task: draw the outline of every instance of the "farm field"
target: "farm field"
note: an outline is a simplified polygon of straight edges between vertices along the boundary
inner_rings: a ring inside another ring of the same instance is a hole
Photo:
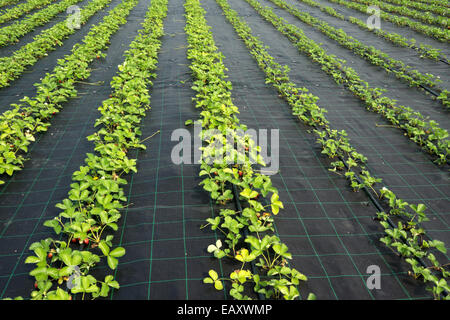
[[[443,0],[0,0],[0,299],[71,300],[223,300],[414,300],[449,299],[450,189],[450,116],[450,5]],[[198,143],[200,133],[207,135]]]

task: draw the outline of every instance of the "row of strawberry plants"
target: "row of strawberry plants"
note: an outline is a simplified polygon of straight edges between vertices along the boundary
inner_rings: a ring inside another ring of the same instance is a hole
[[[69,16],[66,20],[58,23],[52,27],[43,31],[33,39],[33,41],[28,43],[12,53],[10,56],[0,58],[0,88],[7,86],[15,79],[25,72],[28,67],[33,65],[41,58],[46,56],[49,51],[55,50],[56,46],[60,46],[63,44],[63,40],[68,37],[76,31],[76,29],[68,26],[68,22],[73,18]],[[112,0],[94,0],[80,11],[80,18],[79,20],[80,26],[85,24],[87,20],[100,10],[107,6]]]
[[[313,0],[297,0],[311,6],[319,8],[323,12],[338,19],[349,22],[356,25],[363,30],[370,31],[390,42],[400,46],[405,47],[411,48],[417,51],[421,54],[421,58],[428,58],[434,60],[441,60],[445,63],[450,64],[448,58],[443,54],[441,50],[435,48],[430,45],[419,43],[413,38],[409,39],[399,34],[395,33],[388,32],[382,29],[372,28],[368,26],[367,22],[351,16],[347,18],[343,15],[337,12],[334,8],[324,5]]]
[[[32,99],[26,96],[20,100],[20,104],[12,104],[12,109],[5,111],[0,117],[0,174],[13,175],[14,172],[22,170],[29,144],[35,140],[35,135],[41,132],[45,132],[51,124],[51,119],[62,107],[63,103],[76,96],[77,92],[75,86],[77,82],[87,79],[91,73],[89,63],[104,56],[103,50],[108,47],[111,36],[118,31],[119,27],[127,21],[125,17],[129,12],[131,4],[135,5],[137,0],[127,0],[115,9],[108,15],[104,17],[102,23],[92,27],[81,43],[74,44],[71,54],[59,60],[52,73],[47,73],[41,82],[35,84],[38,93]],[[109,22],[112,27],[104,29]],[[0,178],[0,184],[5,183]]]
[[[446,16],[446,17],[450,16],[450,11],[447,6],[443,6],[442,3],[437,4],[433,3],[424,3],[415,1],[407,0],[384,0],[382,1],[387,2],[395,4],[402,6],[409,7],[423,11],[427,12],[431,12],[442,16]]]
[[[334,28],[326,22],[314,17],[305,11],[301,11],[281,0],[270,0],[271,2],[284,9],[305,23],[313,27],[323,33],[331,39],[335,40],[342,46],[350,50],[363,58],[372,64],[380,67],[389,73],[393,73],[398,78],[406,82],[411,86],[415,86],[422,90],[425,87],[434,88],[438,96],[443,90],[438,85],[440,79],[429,73],[423,74],[407,65],[401,61],[394,59],[382,51],[372,46],[367,45],[349,35],[341,29]],[[443,99],[440,100],[445,106],[450,105],[450,101]]]
[[[38,300],[42,299],[71,300],[73,295],[81,295],[80,299],[106,297],[111,288],[119,289],[119,283],[113,279],[113,275],[106,275],[103,281],[95,278],[90,272],[105,259],[109,269],[116,269],[119,258],[125,254],[125,249],[121,247],[112,248],[113,232],[118,230],[117,222],[121,217],[120,212],[127,200],[124,194],[123,186],[127,183],[123,176],[131,171],[137,172],[136,160],[128,157],[130,150],[138,148],[145,149],[141,141],[140,123],[150,106],[149,84],[154,77],[161,43],[160,39],[163,35],[163,21],[167,13],[167,0],[153,0],[138,35],[133,41],[125,54],[125,61],[118,67],[119,71],[111,82],[113,92],[110,98],[104,101],[99,109],[101,115],[94,124],[101,128],[87,139],[95,143],[95,154],[87,154],[86,164],[73,174],[73,183],[68,197],[56,206],[63,210],[59,215],[43,224],[51,228],[60,236],[59,240],[49,238],[32,244],[30,248],[36,255],[27,257],[26,262],[37,266],[30,273],[36,280],[35,289],[31,294],[32,299]],[[134,0],[127,0],[111,13],[112,20],[101,23],[98,32],[104,32],[126,17],[138,1]],[[68,283],[69,291],[63,288],[62,283]],[[69,277],[76,274],[75,280]]]
[[[433,120],[429,120],[418,112],[413,110],[409,107],[397,105],[395,101],[387,97],[382,95],[384,89],[376,88],[371,88],[368,83],[360,78],[354,69],[345,65],[345,61],[328,54],[321,46],[304,34],[301,29],[293,25],[288,24],[285,20],[279,17],[268,7],[263,7],[260,3],[255,0],[246,0],[264,19],[272,24],[296,46],[299,51],[304,53],[315,62],[321,65],[323,71],[332,76],[336,83],[341,84],[365,103],[367,109],[380,114],[389,121],[396,127],[405,131],[407,136],[425,150],[432,155],[437,156],[436,162],[443,165],[449,161],[450,153],[450,143],[447,130],[440,128],[438,124]]]
[[[217,290],[224,290],[223,281],[228,281],[232,284],[229,293],[234,299],[251,299],[245,293],[245,287],[252,286],[255,292],[269,298],[295,299],[300,295],[297,286],[308,278],[295,269],[287,266],[287,260],[293,258],[287,247],[273,232],[273,215],[278,214],[283,205],[279,198],[277,189],[272,186],[270,177],[254,171],[245,150],[254,147],[254,141],[247,135],[238,135],[239,130],[245,131],[246,127],[240,123],[237,117],[238,109],[231,100],[231,83],[226,80],[225,67],[222,61],[223,55],[217,50],[212,34],[204,16],[204,10],[201,6],[199,0],[185,0],[186,24],[185,30],[188,40],[188,59],[192,61],[190,66],[195,80],[192,87],[197,93],[194,99],[197,108],[201,109],[201,122],[204,130],[217,130],[215,134],[208,139],[202,153],[200,177],[206,176],[200,184],[209,192],[212,198],[224,206],[231,200],[242,201],[244,209],[240,211],[222,208],[216,217],[206,219],[212,230],[219,230],[225,235],[224,248],[221,239],[207,248],[217,259],[227,258],[231,263],[240,264],[239,269],[235,270],[227,278],[220,278],[215,270],[209,270],[209,276],[204,279],[205,283],[213,284]],[[229,133],[237,143],[237,147],[225,138]],[[271,194],[269,205],[263,205],[263,198]],[[258,163],[264,165],[259,153],[256,158]],[[256,271],[247,268],[253,261]],[[221,160],[212,157],[219,154],[225,156]],[[221,147],[216,147],[216,140],[225,144]],[[311,293],[308,298],[314,297]]]
[[[36,27],[44,25],[52,20],[55,16],[64,11],[69,7],[81,1],[82,0],[63,0],[59,2],[51,5],[33,14],[28,16],[24,19],[17,21],[12,24],[2,28],[0,28],[0,47],[8,45],[19,42],[19,39],[35,29]]]
[[[327,155],[333,161],[331,171],[335,172],[344,171],[343,175],[355,192],[363,188],[368,192],[372,192],[379,198],[385,198],[390,209],[388,213],[383,212],[378,214],[385,229],[386,236],[380,240],[387,245],[397,249],[398,253],[411,265],[414,277],[422,279],[434,285],[430,289],[436,298],[440,298],[443,291],[449,289],[445,279],[450,275],[437,260],[432,252],[433,248],[445,253],[446,248],[443,242],[436,240],[424,241],[425,231],[416,224],[427,220],[423,204],[414,205],[397,198],[393,192],[384,187],[380,189],[381,180],[372,176],[365,166],[367,158],[350,145],[344,130],[340,131],[332,130],[325,116],[326,110],[316,104],[319,98],[309,93],[307,88],[297,88],[288,77],[289,68],[279,64],[270,56],[262,42],[252,34],[252,30],[229,5],[227,0],[216,0],[223,10],[226,17],[245,44],[261,69],[266,75],[266,82],[273,85],[292,108],[292,113],[304,123],[313,128],[313,132],[318,138],[317,142],[321,145],[323,154]],[[399,222],[397,229],[385,224],[393,216],[402,216],[408,219]],[[427,257],[433,268],[427,268],[419,265],[417,258],[421,259]],[[439,270],[443,276],[439,278],[432,273],[430,269]],[[414,215],[410,214],[407,209],[413,210]],[[398,232],[402,237],[397,237]]]
[[[0,18],[0,24],[20,17],[25,14],[26,14],[31,11],[37,9],[39,9],[47,5],[56,0],[28,0],[24,3],[22,3],[5,11],[1,13]]]
[[[435,16],[429,12],[418,11],[408,7],[391,5],[378,0],[352,0],[350,1],[368,5],[374,5],[378,7],[385,12],[389,12],[398,14],[403,16],[407,16],[424,22],[425,23],[439,26],[446,29],[449,24],[449,19],[445,17],[439,16]]]
[[[434,38],[442,42],[448,42],[450,38],[449,30],[445,30],[441,28],[427,25],[412,20],[406,17],[394,15],[386,12],[380,11],[380,18],[387,21],[400,26],[405,26],[409,28],[418,32]],[[367,15],[369,6],[364,4],[343,0],[326,0],[361,12]]]

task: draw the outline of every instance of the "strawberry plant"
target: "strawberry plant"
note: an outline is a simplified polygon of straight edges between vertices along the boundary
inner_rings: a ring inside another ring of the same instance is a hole
[[[437,99],[442,101],[442,102],[448,110],[450,108],[449,95],[450,92],[447,90],[443,90],[437,98]]]
[[[407,0],[384,0],[384,2],[387,2],[406,7],[410,7],[416,9],[437,14],[441,16],[446,16],[446,17],[450,16],[450,11],[447,5],[447,9],[442,3],[436,2],[425,3]]]
[[[425,230],[419,226],[419,223],[429,220],[425,214],[426,207],[422,204],[414,205],[408,203],[397,198],[393,192],[384,187],[381,191],[381,197],[387,199],[390,209],[387,213],[383,212],[378,213],[378,218],[385,229],[386,236],[381,239],[384,244],[397,252],[411,266],[412,272],[409,274],[416,279],[420,279],[427,283],[432,284],[432,286],[427,288],[433,295],[435,299],[440,299],[446,293],[445,298],[449,300],[450,285],[446,282],[450,275],[450,271],[447,270],[446,265],[441,265],[432,252],[433,248],[445,254],[447,250],[444,243],[438,240],[425,240]],[[431,266],[426,266],[425,263],[417,259],[427,259]],[[392,221],[391,218],[396,218],[397,222],[396,226]]]

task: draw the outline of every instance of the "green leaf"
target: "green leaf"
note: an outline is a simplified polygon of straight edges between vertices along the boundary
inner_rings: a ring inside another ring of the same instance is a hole
[[[116,281],[112,281],[108,282],[108,285],[113,288],[118,289],[120,288],[119,283]]]
[[[109,256],[116,258],[122,257],[126,252],[126,250],[122,247],[118,247],[116,248],[109,253]]]
[[[217,272],[216,272],[213,270],[209,270],[209,272],[208,273],[212,280],[216,281],[218,279],[218,275]]]

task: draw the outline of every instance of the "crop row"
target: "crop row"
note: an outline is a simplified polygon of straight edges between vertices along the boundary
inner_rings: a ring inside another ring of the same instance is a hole
[[[406,26],[416,31],[426,35],[434,38],[442,42],[448,42],[450,39],[450,31],[437,27],[426,25],[410,19],[406,17],[393,15],[386,12],[380,11],[380,18],[393,23],[400,26]],[[368,5],[358,3],[344,0],[327,0],[327,1],[339,4],[366,14],[368,13]]]
[[[254,0],[246,0],[264,19],[272,24],[295,45],[300,52],[302,52],[315,62],[321,65],[323,71],[332,76],[336,83],[341,84],[347,89],[362,100],[366,105],[367,109],[380,114],[398,128],[406,131],[407,136],[430,154],[437,156],[436,162],[440,164],[447,163],[450,151],[450,143],[447,130],[440,128],[438,124],[433,120],[428,120],[419,113],[413,110],[409,107],[401,106],[397,106],[395,101],[387,97],[382,95],[384,90],[379,88],[371,88],[367,82],[359,78],[355,70],[345,65],[345,61],[328,54],[321,46],[305,35],[303,31],[297,27],[289,24],[283,19],[279,17],[268,7],[264,7],[258,2]]]
[[[373,5],[377,6],[382,10],[386,12],[390,12],[398,14],[403,16],[407,16],[424,22],[430,24],[436,25],[445,28],[449,25],[449,19],[445,17],[435,16],[429,12],[419,11],[407,7],[401,6],[397,6],[389,4],[383,3],[382,1],[374,0],[351,0],[354,2],[361,3],[367,5]]]
[[[313,0],[298,0],[313,7],[317,7],[323,12],[338,19],[349,22],[356,25],[363,30],[370,31],[383,38],[388,41],[400,46],[405,47],[411,48],[419,52],[422,57],[428,58],[434,60],[441,60],[446,63],[450,64],[448,58],[443,54],[441,50],[435,48],[430,45],[419,43],[413,38],[409,39],[399,34],[385,31],[381,29],[373,28],[369,27],[366,22],[354,17],[350,16],[347,18],[343,15],[337,12],[334,8],[324,5]]]
[[[24,3],[22,3],[5,11],[1,13],[0,18],[0,24],[18,18],[23,15],[35,9],[39,9],[47,5],[56,0],[29,0]]]
[[[8,45],[14,43],[19,42],[19,39],[28,33],[34,30],[36,27],[41,26],[49,22],[58,14],[66,10],[70,6],[76,4],[82,0],[64,0],[48,6],[31,15],[30,15],[19,21],[17,21],[12,24],[2,28],[0,28],[0,47]]]
[[[334,161],[330,170],[334,172],[341,171],[355,192],[363,188],[367,192],[371,191],[379,198],[386,198],[389,209],[389,213],[381,212],[377,215],[387,234],[380,240],[387,245],[395,249],[411,266],[415,278],[419,278],[432,284],[431,290],[437,300],[441,298],[443,291],[450,291],[446,281],[450,274],[437,260],[431,250],[433,248],[445,253],[446,248],[443,242],[436,240],[423,240],[426,234],[424,229],[420,228],[419,223],[427,220],[425,212],[426,208],[423,204],[414,205],[397,198],[393,192],[384,187],[380,189],[381,179],[374,178],[365,167],[366,157],[358,152],[350,144],[344,130],[340,131],[331,129],[328,121],[325,116],[326,110],[316,104],[319,98],[313,95],[305,88],[298,88],[289,79],[289,68],[278,64],[269,54],[260,40],[252,34],[252,30],[229,5],[226,0],[216,0],[223,10],[226,17],[247,47],[259,66],[266,75],[266,83],[272,84],[292,108],[292,113],[307,125],[312,127],[324,154]],[[425,256],[431,264],[431,268],[420,266],[418,260]],[[397,225],[393,226],[388,223],[392,217],[398,217],[407,218],[399,221]],[[440,272],[440,277],[433,274],[432,270]],[[412,209],[413,215],[407,211]]]
[[[450,16],[450,11],[447,6],[446,6],[441,3],[431,3],[429,4],[416,1],[406,0],[384,0],[384,2],[387,2],[403,6],[414,8],[423,11],[427,12],[431,12],[442,16],[446,16],[446,17]]]
[[[68,197],[56,206],[64,211],[53,219],[46,221],[44,225],[53,228],[56,234],[65,233],[65,240],[55,240],[50,238],[32,244],[30,248],[36,255],[26,258],[26,263],[36,264],[36,268],[29,273],[36,278],[35,290],[31,293],[32,299],[72,300],[72,295],[81,294],[81,299],[106,297],[111,288],[119,289],[119,285],[112,275],[107,275],[102,282],[89,273],[104,258],[110,269],[116,269],[119,258],[125,254],[125,249],[121,247],[112,248],[113,232],[118,229],[117,222],[120,218],[119,210],[124,207],[126,200],[122,186],[128,182],[121,176],[132,171],[136,172],[136,160],[128,157],[129,150],[136,148],[145,148],[140,141],[140,123],[150,106],[149,86],[155,70],[163,33],[163,21],[167,12],[167,0],[153,0],[138,35],[133,41],[125,54],[125,60],[119,67],[119,72],[111,82],[113,92],[110,98],[104,101],[99,109],[101,115],[94,124],[101,128],[87,139],[94,142],[96,154],[87,154],[86,164],[73,174],[73,183]],[[130,12],[137,4],[139,0],[125,0],[113,10],[96,29],[96,34],[106,34],[118,29]],[[65,282],[72,285],[67,291],[60,286]]]
[[[335,40],[342,46],[350,50],[363,58],[372,64],[380,67],[389,73],[393,73],[398,78],[406,82],[411,86],[415,86],[422,90],[424,87],[435,88],[439,95],[443,90],[438,85],[439,79],[431,74],[427,73],[425,75],[405,64],[402,61],[394,59],[387,54],[372,46],[368,46],[349,35],[341,29],[334,28],[326,22],[314,17],[305,11],[301,11],[281,0],[270,0],[271,2],[284,9],[305,23],[313,27],[323,33],[331,39]],[[445,105],[450,105],[450,101],[443,99],[440,101]]]
[[[206,176],[200,183],[213,199],[224,206],[233,199],[242,204],[243,210],[221,209],[217,217],[206,219],[212,230],[219,230],[225,237],[225,245],[219,240],[207,248],[218,259],[226,258],[230,261],[242,265],[225,278],[220,278],[215,270],[211,270],[203,282],[213,284],[217,290],[224,290],[223,281],[231,282],[230,295],[236,299],[251,299],[244,292],[246,286],[252,285],[255,292],[269,298],[283,298],[289,300],[295,299],[300,295],[297,287],[300,281],[306,281],[307,277],[295,269],[288,266],[286,261],[293,258],[287,247],[273,232],[273,215],[278,214],[283,205],[279,198],[277,189],[273,187],[270,177],[254,172],[246,150],[256,147],[254,141],[247,135],[239,135],[239,131],[245,132],[246,127],[239,123],[237,116],[239,111],[231,99],[231,83],[226,80],[225,73],[226,69],[222,62],[223,55],[217,50],[212,34],[204,16],[204,10],[200,5],[199,0],[187,0],[185,4],[186,18],[186,31],[188,39],[188,59],[192,60],[190,66],[195,80],[192,89],[197,92],[194,99],[197,108],[201,109],[201,123],[204,130],[214,130],[218,132],[207,138],[207,144],[202,149],[201,167],[200,176]],[[255,153],[257,164],[264,165],[260,153]],[[270,204],[264,205],[263,199],[270,194]],[[231,135],[237,146],[224,137]],[[254,271],[246,268],[253,263]],[[214,155],[223,155],[222,159],[215,158]],[[309,300],[315,296],[310,293]]]
[[[47,55],[48,52],[63,44],[63,40],[76,31],[76,27],[69,27],[68,23],[73,17],[69,17],[65,20],[58,23],[52,27],[43,31],[33,39],[33,41],[28,43],[12,53],[10,56],[0,58],[0,88],[7,86],[15,79],[19,77],[28,67],[33,65],[41,58]],[[80,18],[79,20],[80,26],[85,24],[89,18],[109,4],[112,0],[94,0],[80,11]]]

